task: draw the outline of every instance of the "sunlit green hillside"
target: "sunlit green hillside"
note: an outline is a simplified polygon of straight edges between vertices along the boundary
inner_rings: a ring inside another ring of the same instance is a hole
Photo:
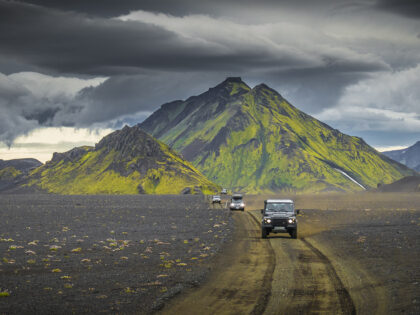
[[[179,152],[212,181],[229,188],[251,193],[285,191],[304,191],[308,192],[331,191],[356,191],[364,189],[341,172],[344,172],[364,187],[376,187],[378,183],[388,183],[415,172],[406,167],[389,159],[369,146],[360,138],[348,136],[308,115],[293,106],[274,90],[263,84],[250,88],[239,78],[229,78],[219,85],[200,95],[181,101],[165,104],[144,122],[140,126]]]
[[[193,193],[199,192],[210,193],[220,188],[208,180],[188,162],[184,160],[166,145],[148,135],[138,127],[124,127],[123,129],[112,133],[104,138],[94,147],[78,147],[67,152],[54,154],[53,159],[32,172],[27,186],[43,190],[51,193],[70,194],[136,194],[140,193],[153,194],[180,194],[185,188]]]

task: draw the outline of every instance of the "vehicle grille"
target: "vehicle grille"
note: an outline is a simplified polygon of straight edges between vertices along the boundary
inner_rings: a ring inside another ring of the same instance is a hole
[[[287,226],[287,219],[272,219],[272,225],[275,226]]]

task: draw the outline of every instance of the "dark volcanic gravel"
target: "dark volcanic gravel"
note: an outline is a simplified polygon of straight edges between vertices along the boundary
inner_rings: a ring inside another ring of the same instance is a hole
[[[312,227],[319,227],[326,230],[309,237],[326,246],[344,261],[351,259],[355,260],[375,277],[388,293],[387,314],[420,314],[420,212],[417,207],[411,210],[378,210],[374,209],[338,211],[330,210],[304,210],[304,214],[300,221],[307,231]]]
[[[212,208],[203,196],[69,196],[47,195],[0,195],[0,314],[11,314],[118,313],[149,313],[161,307],[167,298],[179,292],[185,287],[197,285],[204,278],[210,267],[214,256],[231,236],[232,220],[228,210]]]

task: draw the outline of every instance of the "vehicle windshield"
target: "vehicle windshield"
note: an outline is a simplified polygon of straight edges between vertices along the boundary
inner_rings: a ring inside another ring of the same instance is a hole
[[[232,202],[237,202],[235,203],[239,202],[242,202],[242,197],[233,197],[232,200]]]
[[[291,203],[267,203],[266,205],[266,209],[264,209],[268,212],[293,212],[294,210],[293,204]]]

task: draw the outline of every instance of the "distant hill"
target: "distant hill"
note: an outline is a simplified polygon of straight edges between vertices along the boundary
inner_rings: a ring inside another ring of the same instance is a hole
[[[24,159],[0,160],[0,170],[8,167],[12,167],[17,170],[21,172],[26,172],[39,166],[43,164],[39,161],[35,159],[31,158],[24,158]]]
[[[252,193],[287,191],[317,192],[322,191],[356,191],[375,186],[379,183],[389,183],[415,172],[381,154],[365,143],[363,139],[346,135],[294,107],[276,91],[264,84],[251,88],[239,78],[229,78],[201,95],[191,97],[184,101],[178,100],[163,105],[140,125],[145,130],[179,152],[211,180],[223,186],[234,190]]]
[[[32,172],[25,186],[50,193],[71,194],[136,194],[140,193],[153,194],[208,193],[221,189],[208,180],[188,162],[184,160],[166,145],[147,134],[138,127],[126,127],[121,130],[116,131],[103,138],[95,147],[84,146],[75,148],[65,153],[54,153],[52,160]]]
[[[0,191],[12,189],[18,186],[26,177],[30,171],[42,165],[42,163],[36,159],[28,158],[29,159],[24,159],[0,160]]]
[[[420,176],[409,176],[401,179],[390,184],[385,185],[381,185],[381,186],[377,188],[377,191],[384,192],[419,192],[420,194]]]
[[[405,149],[400,150],[396,150],[381,152],[390,158],[403,164],[417,171],[418,172],[420,172],[420,141],[417,141],[415,144]]]

